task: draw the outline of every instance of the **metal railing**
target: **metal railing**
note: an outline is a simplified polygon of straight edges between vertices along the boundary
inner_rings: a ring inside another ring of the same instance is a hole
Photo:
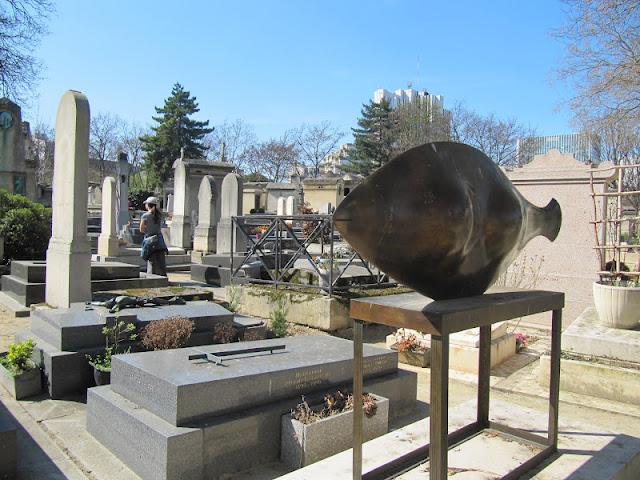
[[[291,286],[317,289],[330,295],[339,290],[347,289],[353,285],[338,286],[339,280],[344,278],[346,270],[357,261],[367,270],[369,279],[374,278],[372,282],[357,283],[362,288],[373,287],[391,286],[395,284],[386,280],[387,276],[369,263],[356,252],[351,249],[347,258],[336,258],[335,240],[338,235],[335,229],[332,215],[324,214],[305,214],[303,215],[253,215],[232,217],[231,245],[235,245],[234,235],[240,234],[246,242],[247,250],[239,255],[243,258],[238,265],[234,265],[234,257],[238,257],[238,252],[230,252],[231,282],[246,282],[273,285],[277,288]],[[313,273],[318,275],[318,284],[306,284],[292,281],[294,275],[290,271],[298,259],[307,259]],[[238,275],[241,270],[257,259],[270,278],[255,278]],[[320,244],[321,263],[327,263],[329,268],[322,268],[313,257],[319,254],[309,252],[309,247],[313,244]]]

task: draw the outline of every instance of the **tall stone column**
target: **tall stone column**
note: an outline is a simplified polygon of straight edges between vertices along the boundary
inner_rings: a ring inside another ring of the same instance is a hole
[[[112,177],[105,177],[102,188],[102,213],[101,232],[98,239],[98,255],[103,256],[116,256],[119,252],[119,245],[117,236],[116,223],[117,204],[116,185],[117,181]]]
[[[53,199],[52,234],[47,252],[46,289],[46,302],[53,307],[66,308],[73,302],[91,301],[91,254],[87,236],[88,176],[88,159],[90,112],[88,100],[81,92],[67,91],[60,101],[56,120],[55,157],[53,183]]]
[[[286,201],[285,197],[279,197],[277,200],[277,208],[276,213],[278,216],[282,216],[286,214]]]
[[[245,240],[240,232],[234,230],[234,242],[231,241],[232,223],[231,216],[241,216],[243,208],[243,182],[240,176],[233,173],[228,173],[223,179],[221,195],[221,217],[218,223],[217,230],[217,237],[216,241],[217,245],[216,253],[230,253],[232,247],[234,252],[244,252],[245,248]]]
[[[174,162],[174,198],[173,213],[170,232],[171,242],[173,246],[189,250],[191,249],[191,212],[187,194],[187,172],[183,160],[180,158]]]
[[[295,197],[293,196],[289,196],[286,198],[285,215],[290,216],[295,215],[296,213],[296,204]]]
[[[129,204],[128,195],[129,181],[130,165],[128,161],[128,155],[124,152],[119,152],[116,169],[117,173],[116,193],[117,199],[117,231],[118,231],[128,224],[130,218],[129,211]]]
[[[195,230],[194,237],[194,250],[202,252],[215,252],[217,245],[216,239],[218,219],[216,211],[217,197],[215,180],[212,176],[206,175],[201,182],[198,195],[198,224]]]

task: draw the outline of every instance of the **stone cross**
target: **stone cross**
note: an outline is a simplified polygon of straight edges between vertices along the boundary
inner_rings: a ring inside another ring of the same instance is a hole
[[[85,302],[91,300],[91,253],[87,237],[88,175],[88,161],[90,110],[88,100],[82,93],[75,91],[67,91],[60,101],[56,121],[54,178],[53,179],[53,197],[52,234],[47,252],[46,287],[46,302],[53,307],[68,308],[72,302]]]
[[[199,190],[198,197],[198,224],[195,230],[194,239],[194,250],[204,252],[215,252],[217,245],[216,239],[218,219],[216,207],[217,201],[216,183],[214,177],[207,175],[202,178]]]
[[[186,167],[181,157],[174,162],[174,207],[170,231],[171,245],[185,249],[191,249],[191,212],[188,205],[187,188],[187,176]]]
[[[128,224],[130,218],[129,211],[129,201],[128,197],[129,181],[130,165],[128,161],[128,155],[124,152],[119,152],[116,170],[118,178],[116,183],[117,201],[117,227],[118,231]]]
[[[277,215],[280,216],[285,215],[285,205],[286,201],[284,197],[279,197],[277,201]]]
[[[98,238],[98,255],[103,256],[117,256],[119,252],[119,245],[117,236],[116,221],[117,203],[116,186],[117,182],[115,178],[107,176],[104,180],[102,190],[102,209],[101,232]]]
[[[230,253],[232,248],[238,252],[244,252],[245,248],[245,239],[234,227],[233,231],[234,241],[231,241],[232,229],[231,216],[241,216],[243,209],[243,183],[241,178],[238,174],[230,173],[224,177],[222,184],[221,197],[221,217],[218,223],[217,230],[217,237],[216,241],[217,245],[216,253]]]

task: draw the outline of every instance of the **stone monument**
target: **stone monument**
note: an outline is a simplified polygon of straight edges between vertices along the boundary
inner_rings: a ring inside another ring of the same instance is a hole
[[[207,175],[203,177],[199,190],[198,199],[198,224],[195,230],[194,239],[194,250],[202,252],[211,252],[215,251],[217,245],[216,238],[218,219],[216,206],[217,202],[217,194],[215,180],[212,176]]]
[[[286,201],[285,197],[279,197],[277,201],[277,216],[281,216],[285,215],[286,205]]]
[[[294,196],[289,196],[286,198],[285,215],[290,216],[295,215],[296,211],[296,200]]]
[[[29,132],[28,124],[21,121],[21,109],[17,104],[6,98],[0,98],[0,188],[5,189],[12,193],[28,195],[27,182],[27,167],[25,145],[25,136],[23,133],[23,123],[25,127],[24,131]]]
[[[187,178],[186,168],[181,157],[174,162],[174,209],[172,218],[171,233],[171,245],[186,249],[191,249],[191,224],[190,211],[188,211],[186,186]]]
[[[170,194],[167,196],[166,213],[171,214],[173,213],[174,198],[174,194]]]
[[[113,177],[105,177],[102,189],[102,207],[101,232],[98,238],[98,255],[111,256],[119,255],[119,246],[116,227],[117,198],[116,181]]]
[[[75,91],[67,91],[60,101],[56,121],[55,162],[54,168],[53,189],[52,235],[47,252],[46,289],[46,302],[53,307],[68,308],[72,302],[91,301],[91,275],[90,270],[91,254],[87,238],[87,219],[88,159],[90,112],[88,99],[82,93]]]
[[[130,218],[129,211],[129,203],[128,196],[129,180],[130,166],[127,154],[123,152],[118,152],[118,159],[116,167],[116,171],[118,179],[116,185],[117,207],[117,229],[118,231],[128,224]]]
[[[218,254],[231,252],[232,247],[234,252],[244,252],[244,238],[234,229],[233,233],[234,241],[231,240],[232,232],[232,216],[242,216],[243,188],[243,183],[241,178],[238,174],[230,173],[224,177],[222,184],[221,199],[221,217],[218,223],[217,230],[217,247],[216,251]]]

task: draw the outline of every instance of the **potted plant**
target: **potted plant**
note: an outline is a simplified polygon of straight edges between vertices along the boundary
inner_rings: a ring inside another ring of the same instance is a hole
[[[398,352],[398,358],[399,362],[424,368],[430,365],[429,349],[423,345],[414,333],[406,331],[405,329],[400,329],[396,332],[395,339],[395,343],[390,347]]]
[[[130,352],[130,346],[123,350],[122,343],[126,341],[133,341],[138,337],[135,332],[136,328],[134,324],[119,320],[117,317],[113,325],[105,325],[101,331],[105,337],[105,349],[103,354],[89,355],[86,356],[90,364],[94,369],[94,379],[97,386],[110,384],[111,362],[111,357],[116,354]]]
[[[31,338],[23,342],[10,344],[8,352],[0,354],[0,382],[17,400],[39,394],[41,391],[41,374],[40,369],[31,358],[36,344]]]
[[[631,329],[640,326],[640,260],[630,263],[631,268],[625,264],[627,254],[640,251],[634,230],[638,228],[640,218],[635,212],[633,216],[626,216],[625,205],[629,199],[640,195],[640,191],[627,189],[634,184],[626,179],[632,179],[640,173],[640,164],[613,166],[615,183],[604,196],[602,208],[598,208],[597,202],[598,194],[593,190],[594,212],[602,211],[600,218],[594,218],[596,247],[600,262],[599,280],[593,283],[594,302],[601,324],[611,328]],[[628,225],[629,233],[623,232],[623,224]]]
[[[305,399],[290,412],[281,417],[281,460],[296,469],[313,463],[352,447],[353,411],[353,395],[338,390],[324,396],[322,403],[310,406]],[[364,417],[363,422],[364,442],[388,433],[388,399],[365,392],[362,397]]]

